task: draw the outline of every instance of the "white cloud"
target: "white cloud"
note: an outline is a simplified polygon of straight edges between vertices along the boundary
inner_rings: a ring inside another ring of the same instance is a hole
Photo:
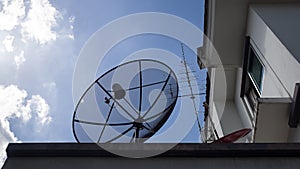
[[[50,125],[48,124],[50,123],[52,118],[49,115],[48,117],[49,110],[49,106],[46,102],[41,96],[37,95],[33,95],[31,99],[32,100],[28,100],[27,105],[30,105],[30,109],[35,111],[36,114],[35,119],[36,123],[37,121],[38,126]],[[40,128],[37,128],[38,133],[40,130]]]
[[[19,24],[21,20],[25,15],[25,8],[23,0],[0,0],[0,6],[2,6],[2,10],[0,12],[0,30],[6,30],[8,31],[13,29]]]
[[[0,133],[0,139],[1,137],[0,146],[0,166],[1,168],[4,163],[6,159],[6,151],[5,151],[7,146],[9,142],[13,142],[11,141],[13,140],[9,140],[5,137],[4,132],[3,134],[1,130]],[[13,141],[14,142],[18,142],[20,141],[14,140]]]
[[[70,16],[69,19],[69,23],[73,24],[74,23],[76,18],[74,17],[76,16]]]
[[[73,40],[75,39],[74,34],[72,33],[67,35],[69,36],[68,37]]]
[[[54,97],[57,91],[56,84],[53,80],[62,69],[66,69],[66,63],[68,63],[73,48],[72,39],[74,39],[73,28],[75,17],[70,17],[66,11],[60,11],[47,0],[0,0],[0,80],[2,84],[17,84],[20,86],[12,85],[7,86],[0,85],[0,169],[5,157],[5,151],[6,147],[9,142],[17,142],[21,140],[42,140],[49,137],[46,133],[54,129],[49,129],[56,121],[52,123],[52,118],[49,114],[50,108],[44,97],[51,104],[51,108],[54,118],[56,104]],[[43,95],[30,95],[29,92],[36,92]],[[25,86],[25,90],[19,88]],[[60,56],[69,56],[64,58]]]
[[[52,95],[56,95],[56,83],[54,82],[47,82],[49,83],[44,83],[42,84],[43,88],[47,90],[48,92],[54,94]]]
[[[75,20],[75,16],[70,16],[64,11],[60,12],[47,0],[0,0],[0,55],[14,59],[9,59],[10,63],[6,64],[8,65],[13,63],[17,71],[27,58],[32,56],[31,51],[32,48],[41,48],[50,42],[59,40],[66,39],[74,40],[73,25]]]
[[[73,26],[75,22],[75,16],[70,16],[69,19],[70,26],[70,30],[71,30],[68,36],[70,39],[74,40],[75,38],[73,32],[74,26]]]
[[[61,17],[60,13],[52,6],[48,0],[31,0],[30,8],[26,18],[25,21],[21,24],[22,26],[22,32],[24,37],[28,39],[33,39],[40,43],[40,44],[44,44],[52,40],[56,40],[57,36],[57,34],[53,29],[57,24],[57,19]]]
[[[15,55],[14,58],[15,63],[17,67],[18,70],[19,68],[22,63],[26,61],[25,57],[24,56],[24,51],[21,51],[19,55]]]
[[[32,132],[39,132],[43,126],[47,126],[51,122],[51,118],[49,115],[49,106],[46,102],[41,96],[37,95],[33,95],[29,99],[26,91],[19,89],[16,85],[4,86],[0,85],[0,134],[1,138],[0,145],[0,167],[2,162],[3,163],[6,157],[5,154],[5,149],[9,142],[18,142],[19,140],[11,129],[11,125],[9,121],[17,118],[21,120],[25,125],[33,125],[28,123],[33,123],[35,127]]]
[[[14,38],[14,36],[9,35],[8,34],[2,42],[7,52],[12,52],[14,48],[12,44],[13,44]]]

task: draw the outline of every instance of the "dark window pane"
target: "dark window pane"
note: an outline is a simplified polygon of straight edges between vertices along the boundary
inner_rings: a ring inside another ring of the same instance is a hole
[[[255,83],[255,84],[260,91],[261,89],[262,78],[263,72],[263,68],[262,64],[261,64],[252,48],[250,48],[250,55],[248,71],[250,74]]]

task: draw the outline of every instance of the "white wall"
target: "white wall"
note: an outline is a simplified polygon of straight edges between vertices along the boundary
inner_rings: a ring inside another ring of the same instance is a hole
[[[254,137],[256,143],[257,142],[269,142],[267,143],[274,142],[288,142],[289,127],[288,124],[289,113],[291,106],[291,100],[289,99],[273,98],[269,99],[260,99],[259,101],[258,108],[258,112],[256,124],[256,129]]]
[[[294,92],[295,83],[300,81],[300,65],[294,57],[287,48],[287,47],[282,44],[281,40],[274,34],[273,30],[274,28],[268,26],[264,21],[262,16],[264,15],[264,8],[267,8],[268,11],[272,10],[272,5],[267,7],[264,5],[253,5],[250,9],[249,14],[247,34],[251,37],[256,48],[265,67],[265,72],[263,82],[262,93],[262,97],[292,97]],[[286,18],[289,19],[293,19],[295,23],[300,24],[300,22],[297,22],[300,12],[298,18]],[[281,31],[285,31],[285,33],[294,34],[287,29],[285,30],[281,29]],[[267,16],[263,17],[270,17],[271,12],[269,12]],[[276,13],[277,5],[273,12]],[[260,14],[256,13],[259,8]],[[300,5],[298,10],[300,11]],[[272,16],[276,18],[276,15]],[[276,26],[275,24],[272,26]]]
[[[264,67],[264,73],[262,83],[262,97],[290,97],[286,90],[279,78],[275,75],[274,65],[271,65],[272,60],[277,59],[281,60],[285,60],[284,56],[277,56],[283,51],[281,50],[286,50],[282,45],[278,39],[270,29],[252,7],[251,7],[249,11],[248,22],[247,35],[251,37],[251,43],[258,55]]]
[[[299,46],[300,32],[299,33],[300,27],[299,17],[300,15],[300,3],[288,3],[284,4],[280,3],[282,4],[263,5],[259,5],[254,8],[257,13],[272,30],[272,31],[280,40],[283,45],[300,61],[300,50]]]
[[[300,26],[300,22],[298,22],[300,14],[300,5],[292,4],[294,5],[252,5],[249,10],[247,35],[250,36],[262,62],[265,67],[265,71],[263,80],[262,95],[263,98],[292,98],[294,93],[295,83],[300,82],[300,65],[297,59],[300,55],[300,50],[293,50],[295,45],[299,46],[300,35],[299,34]],[[276,112],[281,111],[282,115],[285,115],[285,118],[281,118],[281,128],[285,130],[286,136],[286,140],[282,138],[277,140],[293,142],[300,142],[300,128],[287,130],[288,116],[290,109],[283,110],[279,109],[273,109],[269,106],[267,114],[272,115],[271,111]],[[263,132],[260,132],[260,136],[257,137],[262,140],[266,140],[266,138],[261,138],[266,131],[270,132],[271,128],[270,128]],[[267,121],[260,124],[268,125]],[[273,119],[269,119],[270,123]],[[295,28],[299,28],[296,31]],[[292,54],[298,54],[295,56]]]

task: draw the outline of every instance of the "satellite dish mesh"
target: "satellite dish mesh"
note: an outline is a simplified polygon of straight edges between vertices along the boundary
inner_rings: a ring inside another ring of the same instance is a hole
[[[113,143],[117,142],[138,143],[145,141],[156,133],[166,122],[174,109],[178,95],[178,84],[177,79],[173,71],[164,63],[154,60],[143,59],[128,62],[113,68],[102,75],[93,83],[90,86],[83,95],[76,106],[73,117],[73,134],[78,142]]]

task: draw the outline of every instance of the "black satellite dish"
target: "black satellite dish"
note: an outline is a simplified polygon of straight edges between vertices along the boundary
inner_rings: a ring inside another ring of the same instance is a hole
[[[78,142],[113,143],[117,142],[140,143],[145,141],[152,136],[164,125],[174,109],[178,95],[178,83],[174,72],[165,64],[156,60],[142,59],[128,62],[113,68],[102,75],[92,83],[82,96],[76,106],[73,117],[73,132],[74,136]]]

